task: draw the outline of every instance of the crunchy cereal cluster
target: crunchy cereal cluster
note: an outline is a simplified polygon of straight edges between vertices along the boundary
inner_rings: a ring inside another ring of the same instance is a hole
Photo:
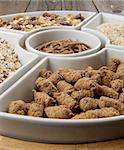
[[[16,16],[9,20],[8,21],[1,18],[0,19],[0,27],[4,27],[5,28],[19,30],[24,31],[28,31],[38,28],[49,26],[61,26],[59,25],[68,26],[75,26],[85,19],[81,14],[73,15],[74,14],[69,14],[65,16],[58,15],[56,14],[51,14],[46,12],[41,15],[39,16],[27,16],[29,15],[23,16]]]
[[[120,62],[117,58],[112,58],[112,61],[110,67],[104,66],[96,70],[91,67],[89,67],[84,70],[62,69],[57,70],[59,71],[54,72],[44,69],[40,72],[38,77],[35,83],[36,87],[33,91],[33,99],[29,104],[21,100],[13,101],[10,103],[8,111],[10,113],[24,115],[39,117],[49,118],[68,119],[87,119],[100,118],[124,115],[124,63]]]

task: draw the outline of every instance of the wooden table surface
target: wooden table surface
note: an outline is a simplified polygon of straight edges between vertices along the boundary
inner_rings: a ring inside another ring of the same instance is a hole
[[[83,10],[99,12],[105,12],[117,14],[122,15],[124,15],[124,0],[0,0],[0,15],[15,13],[20,12],[24,12],[42,10]],[[120,139],[111,141],[102,142],[85,144],[69,144],[65,145],[59,144],[52,144],[36,143],[18,140],[6,137],[0,136],[0,150],[48,150],[124,150],[124,139]]]

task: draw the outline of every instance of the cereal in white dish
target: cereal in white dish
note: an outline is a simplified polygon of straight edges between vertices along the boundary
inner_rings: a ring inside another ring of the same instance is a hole
[[[21,64],[15,51],[14,48],[12,48],[10,44],[5,40],[1,38],[0,39],[0,83],[1,83],[7,78],[12,75],[15,71],[21,67]]]
[[[110,40],[111,44],[124,46],[124,23],[104,23],[102,24],[98,26],[97,25],[97,30],[105,34]]]
[[[64,15],[64,16],[51,13],[46,12],[38,16],[27,16],[29,15],[23,16],[24,15],[16,16],[14,17],[9,20],[7,20],[0,18],[0,27],[4,27],[5,28],[18,30],[23,31],[30,31],[34,29],[45,27],[52,26],[75,26],[80,23],[85,19],[80,13],[76,15],[72,14],[70,14]]]

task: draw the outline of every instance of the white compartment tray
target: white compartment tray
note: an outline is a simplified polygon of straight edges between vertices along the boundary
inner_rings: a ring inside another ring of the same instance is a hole
[[[84,68],[90,65],[96,68],[100,67],[102,65],[108,64],[111,57],[117,57],[123,61],[124,61],[123,52],[119,50],[107,49],[103,49],[103,50],[91,55],[83,57],[75,58],[52,58],[54,57],[45,58],[36,65],[26,74],[19,80],[0,97],[0,134],[3,135],[21,139],[26,140],[41,142],[58,143],[76,143],[93,142],[100,141],[122,137],[124,137],[124,129],[123,131],[124,123],[124,116],[113,117],[109,118],[94,119],[80,120],[75,120],[55,119],[39,118],[24,116],[9,114],[5,112],[7,109],[10,101],[18,99],[26,99],[31,100],[32,96],[31,92],[34,87],[34,83],[39,73],[42,68],[48,68],[54,70],[56,70],[61,67],[72,68],[77,69]]]

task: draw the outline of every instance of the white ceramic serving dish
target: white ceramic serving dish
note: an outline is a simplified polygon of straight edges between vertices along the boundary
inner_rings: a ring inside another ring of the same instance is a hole
[[[35,65],[39,60],[39,59],[38,55],[31,53],[28,52],[24,50],[20,47],[16,48],[16,46],[18,42],[22,36],[21,34],[18,34],[10,32],[4,31],[0,31],[0,37],[6,40],[11,44],[14,49],[15,47],[16,52],[18,55],[20,61],[22,65],[18,70],[0,84],[0,95],[8,88],[13,85],[14,81],[15,82],[23,75]]]
[[[47,58],[47,57],[42,60],[37,64],[26,74],[19,80],[0,97],[0,134],[6,136],[27,140],[39,142],[56,143],[76,143],[93,142],[106,140],[124,137],[124,129],[123,131],[124,123],[124,115],[116,117],[96,119],[79,120],[61,119],[56,119],[40,118],[24,116],[11,114],[6,113],[10,101],[19,99],[30,100],[32,99],[32,90],[34,87],[34,83],[39,73],[42,68],[48,68],[54,71],[62,67],[78,69],[84,68],[90,65],[96,68],[100,67],[102,65],[108,64],[111,57],[117,57],[124,61],[123,52],[119,50],[108,49],[104,49],[96,53],[88,56],[73,58],[61,58],[51,57]]]
[[[86,32],[84,32],[76,30],[60,29],[50,29],[52,30],[47,30],[35,33],[28,37],[25,42],[26,49],[37,54],[42,58],[46,56],[50,56],[63,57],[71,57],[87,55],[93,53],[98,52],[96,51],[100,50],[101,43],[99,39],[95,36]],[[77,40],[86,44],[92,48],[89,50],[78,53],[68,54],[58,54],[48,53],[36,50],[35,48],[41,44],[41,43],[45,43],[51,41],[58,40],[61,40],[66,39]]]
[[[7,15],[0,16],[0,18],[2,18],[6,20],[10,20],[12,18],[16,16],[21,16],[19,15],[26,16],[24,15],[34,16],[38,16],[44,13],[45,12],[47,12],[60,15],[64,16],[71,13],[72,14],[76,15],[77,14],[81,13],[86,19],[82,21],[82,22],[75,26],[58,26],[44,27],[40,29],[37,29],[30,31],[33,32],[31,31],[35,32],[42,29],[44,30],[46,29],[57,28],[61,28],[76,29],[80,29],[80,27],[90,20],[94,15],[95,17],[96,12],[82,11],[74,11],[68,10],[70,11],[60,10],[62,11],[56,10],[58,11],[39,11],[33,12],[19,13]],[[11,29],[1,28],[2,29],[6,30],[10,30],[17,33],[23,33],[21,34],[28,33],[24,31],[20,31]]]
[[[93,34],[97,36],[101,39],[102,43],[105,43],[106,47],[114,48],[124,50],[124,46],[120,46],[111,44],[108,38],[106,37],[105,39],[105,36],[100,32],[96,30],[96,27],[104,23],[116,23],[120,22],[124,23],[124,16],[111,14],[105,13],[101,12],[103,13],[100,13],[98,14],[84,25],[81,27],[81,30],[86,31]]]

